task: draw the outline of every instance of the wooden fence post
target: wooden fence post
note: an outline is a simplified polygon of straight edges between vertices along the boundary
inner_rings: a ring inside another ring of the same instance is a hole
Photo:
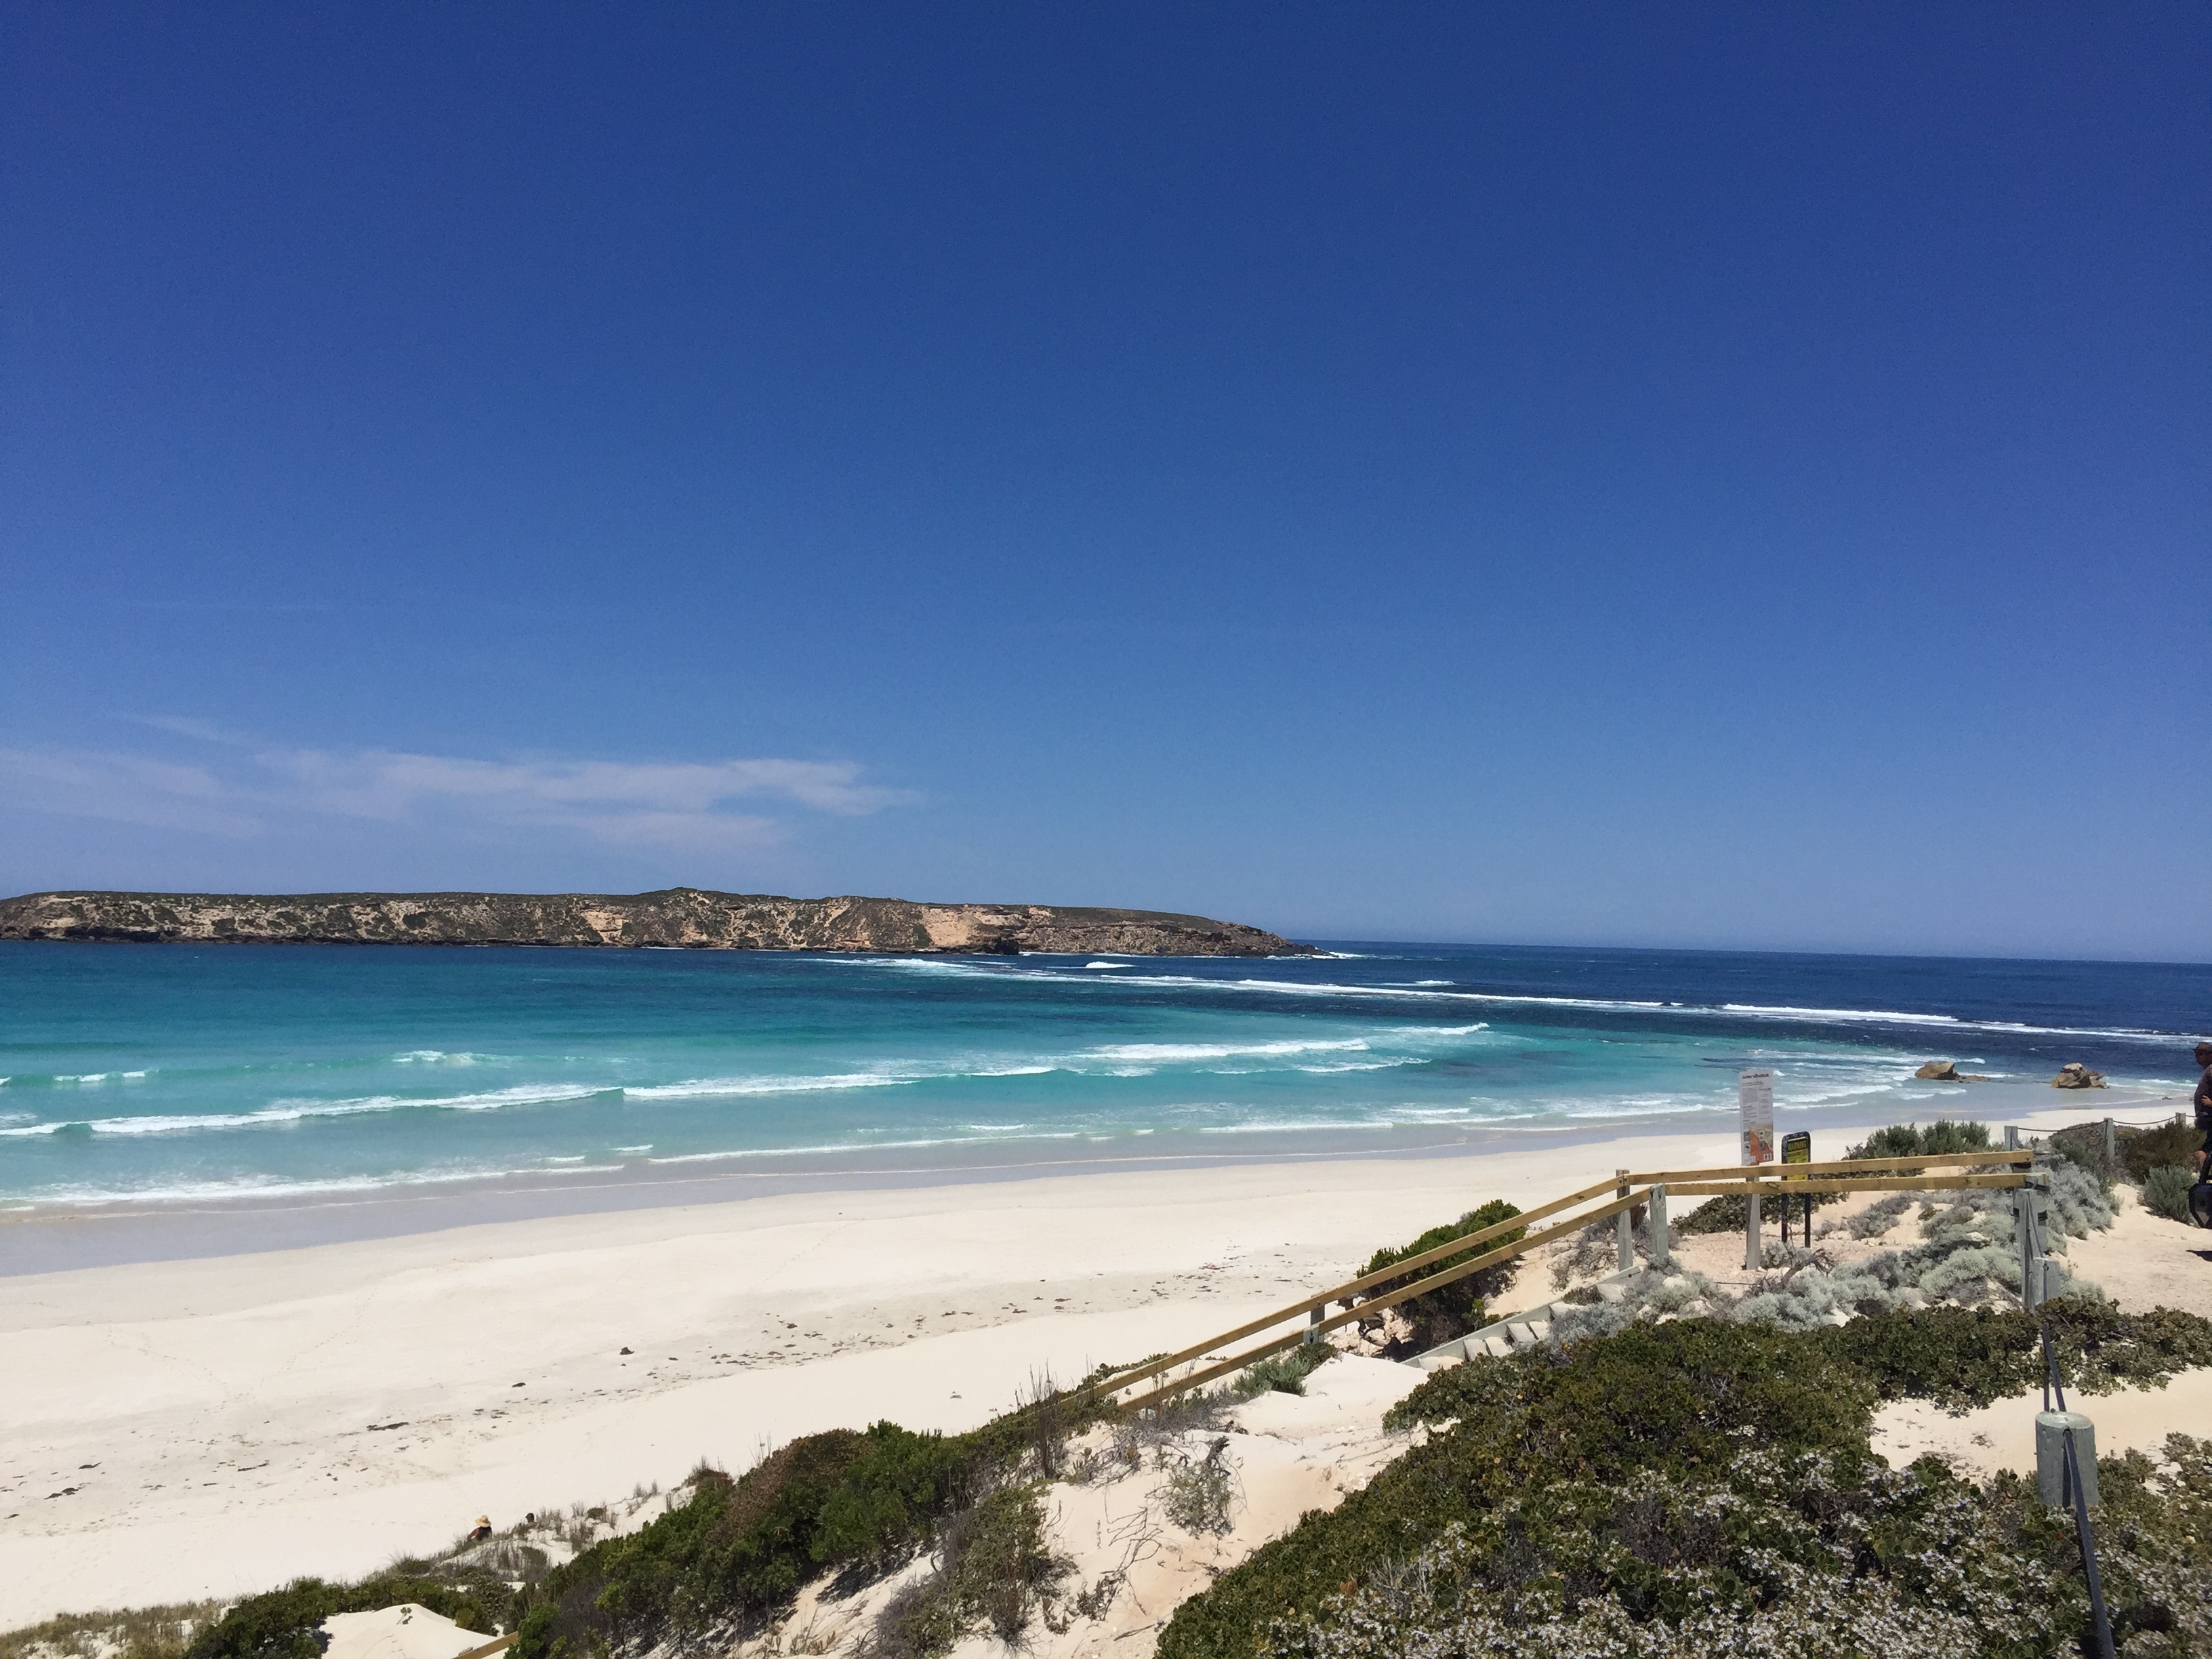
[[[1652,1186],[1648,1194],[1649,1220],[1651,1244],[1651,1261],[1655,1267],[1664,1268],[1671,1264],[1671,1242],[1668,1231],[1666,1187],[1662,1184]]]
[[[1622,1209],[1616,1218],[1617,1267],[1620,1273],[1631,1273],[1636,1267],[1632,1230],[1632,1210]],[[1629,1172],[1624,1169],[1617,1171],[1617,1196],[1625,1200],[1630,1195],[1630,1186],[1627,1178]]]

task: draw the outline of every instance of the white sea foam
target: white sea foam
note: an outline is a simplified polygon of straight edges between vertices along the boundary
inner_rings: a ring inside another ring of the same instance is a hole
[[[1248,1056],[1285,1055],[1327,1051],[1364,1051],[1370,1046],[1364,1038],[1340,1039],[1290,1039],[1248,1043],[1133,1043],[1106,1045],[1087,1051],[1085,1057],[1115,1060],[1164,1061],[1218,1059]]]
[[[309,1119],[348,1116],[410,1109],[490,1110],[516,1105],[551,1103],[589,1098],[611,1091],[583,1085],[526,1085],[478,1094],[431,1097],[379,1096],[328,1102],[287,1100],[251,1112],[143,1115],[53,1121],[0,1129],[0,1136],[20,1137],[57,1133],[78,1127],[100,1135],[143,1136],[216,1130],[276,1127]]]
[[[1102,981],[1048,969],[905,957],[825,958],[856,965],[945,975],[1042,979],[1066,984],[1158,987],[1225,993],[1255,993],[1289,996],[1453,1001],[1620,1012],[1660,1012],[1690,1017],[1938,1026],[1948,1030],[2057,1036],[2168,1043],[2179,1034],[2144,1028],[2047,1026],[2002,1020],[1969,1020],[1953,1015],[1904,1011],[1799,1008],[1785,1006],[1687,1003],[1651,999],[1608,999],[1437,988],[1389,984],[1364,985],[1254,978],[1224,979],[1198,975],[1128,973]]]
[[[666,1085],[623,1087],[624,1097],[634,1100],[660,1100],[787,1094],[906,1085],[925,1080],[923,1074],[871,1072],[813,1076],[770,1076],[695,1079]]]
[[[1134,965],[1131,963],[1098,960],[1086,963],[1084,966],[1088,970],[1112,970],[1127,969]]]

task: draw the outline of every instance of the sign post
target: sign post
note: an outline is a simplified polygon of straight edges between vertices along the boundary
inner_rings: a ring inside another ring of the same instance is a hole
[[[1811,1137],[1808,1132],[1799,1131],[1784,1134],[1781,1140],[1781,1160],[1784,1165],[1812,1163]],[[1803,1200],[1804,1246],[1810,1249],[1813,1242],[1812,1225],[1813,1196],[1807,1193]],[[1783,1241],[1785,1246],[1789,1243],[1789,1206],[1785,1196],[1784,1200]]]
[[[1762,1164],[1775,1158],[1772,1105],[1774,1073],[1769,1068],[1746,1069],[1739,1073],[1739,1103],[1741,1138],[1741,1163],[1747,1166]],[[1760,1244],[1760,1199],[1756,1194],[1747,1195],[1747,1270],[1755,1272],[1763,1265]]]

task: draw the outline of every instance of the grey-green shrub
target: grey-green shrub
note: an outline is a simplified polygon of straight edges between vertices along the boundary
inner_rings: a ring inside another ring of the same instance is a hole
[[[2196,1183],[2193,1173],[2181,1166],[2169,1165],[2151,1169],[2142,1180],[2142,1198],[2145,1208],[2164,1218],[2179,1222],[2191,1223],[2189,1204],[2190,1189]]]

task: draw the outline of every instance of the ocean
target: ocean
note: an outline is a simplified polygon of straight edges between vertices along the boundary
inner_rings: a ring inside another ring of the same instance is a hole
[[[465,1190],[471,1184],[643,1182],[711,1169],[871,1172],[1455,1149],[1523,1137],[1732,1124],[1739,1069],[1773,1067],[1780,1127],[1814,1128],[1822,1155],[1839,1153],[1850,1126],[1948,1114],[1997,1117],[2069,1103],[2044,1085],[2062,1062],[2084,1060],[2123,1088],[2186,1098],[2191,1039],[2212,1021],[2212,967],[1347,943],[1322,958],[897,957],[642,951],[87,945],[0,943],[0,1208],[16,1212],[374,1192]],[[1960,1089],[1912,1079],[1929,1057],[1995,1079]]]

